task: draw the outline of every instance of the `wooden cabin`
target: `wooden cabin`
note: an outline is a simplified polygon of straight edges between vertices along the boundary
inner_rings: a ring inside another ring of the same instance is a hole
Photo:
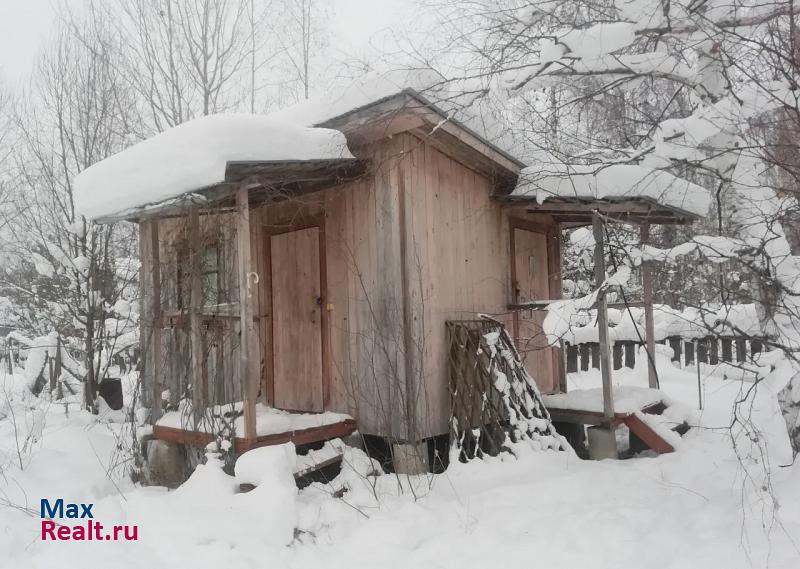
[[[184,198],[114,214],[94,212],[99,221],[126,219],[140,223],[142,282],[142,346],[145,362],[143,378],[158,437],[198,446],[213,439],[214,431],[198,425],[199,410],[218,409],[217,417],[232,426],[239,449],[289,440],[309,442],[357,431],[396,443],[414,444],[448,433],[450,412],[445,321],[489,315],[506,324],[541,392],[558,391],[562,365],[556,349],[549,347],[541,330],[542,312],[508,310],[531,300],[560,298],[560,226],[551,213],[539,213],[517,201],[506,200],[524,163],[456,121],[413,89],[398,89],[394,94],[367,101],[308,125],[343,132],[353,157],[322,160],[262,160],[228,161],[221,183],[191,189]],[[307,418],[279,431],[261,429],[257,423],[272,408]],[[182,424],[165,423],[160,414],[180,413],[182,399],[191,399],[193,412],[182,417]],[[226,404],[236,404],[243,416],[223,411]],[[320,414],[316,424],[307,414]]]

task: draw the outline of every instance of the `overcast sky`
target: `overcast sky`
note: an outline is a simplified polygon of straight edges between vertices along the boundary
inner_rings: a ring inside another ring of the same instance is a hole
[[[0,69],[8,80],[19,81],[27,76],[35,60],[39,47],[52,28],[59,6],[66,5],[79,8],[84,0],[0,0]],[[412,0],[325,0],[334,7],[334,16],[331,26],[335,46],[349,52],[358,52],[368,48],[371,38],[405,18],[413,8]]]

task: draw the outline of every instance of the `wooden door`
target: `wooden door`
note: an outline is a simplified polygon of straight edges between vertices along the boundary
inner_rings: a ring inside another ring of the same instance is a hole
[[[322,305],[320,250],[320,227],[309,227],[270,236],[271,287],[272,303],[272,347],[274,406],[281,409],[310,412],[323,411]]]
[[[514,303],[518,304],[533,300],[545,300],[550,298],[548,266],[547,234],[514,227],[512,231],[512,280]],[[542,329],[542,324],[547,312],[541,311],[523,311],[515,314],[515,339],[517,346],[523,357],[526,368],[542,391],[549,392],[555,390],[556,384],[554,369],[553,350],[549,348],[547,340]]]

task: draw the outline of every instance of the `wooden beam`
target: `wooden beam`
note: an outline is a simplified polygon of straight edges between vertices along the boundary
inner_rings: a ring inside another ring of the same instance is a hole
[[[631,434],[635,435],[651,449],[660,454],[664,454],[674,452],[674,447],[668,442],[661,437],[658,433],[645,423],[635,414],[631,414],[623,421],[629,429]]]
[[[336,423],[304,429],[248,438],[234,437],[234,447],[236,452],[241,453],[254,448],[281,444],[292,442],[296,445],[303,445],[347,436],[356,431],[356,422],[350,418]],[[214,441],[215,436],[209,433],[156,425],[153,430],[153,438],[201,448]]]
[[[646,348],[648,356],[648,379],[649,387],[656,389],[659,387],[658,375],[655,365],[655,346],[654,329],[653,306],[653,270],[651,261],[643,261],[641,265],[643,295],[645,319],[645,330]],[[643,223],[640,227],[640,238],[642,246],[649,241],[649,223]]]
[[[162,331],[161,285],[160,262],[159,231],[158,221],[152,220],[144,226],[146,236],[150,241],[150,254],[151,262],[150,266],[151,294],[150,302],[151,322],[151,344],[149,352],[153,362],[152,367],[153,373],[151,391],[152,402],[151,409],[151,417],[154,424],[160,418],[162,409],[161,400],[161,377],[162,359],[161,355]]]
[[[528,211],[540,213],[545,211],[550,212],[585,212],[591,215],[594,211],[598,211],[603,214],[619,213],[626,214],[651,214],[658,215],[660,208],[654,207],[650,203],[639,201],[615,201],[611,202],[583,201],[578,199],[571,201],[567,201],[561,202],[549,200],[540,205],[528,204]]]
[[[163,426],[159,425],[155,425],[153,429],[153,437],[158,440],[162,440],[175,443],[188,445],[194,447],[203,448],[207,445],[215,440],[215,436],[209,433],[202,432]]]
[[[639,224],[644,222],[661,225],[680,225],[690,223],[690,220],[681,218],[650,215],[646,217],[636,214],[631,215],[619,214],[609,214],[603,216],[619,223]],[[554,220],[568,227],[574,227],[591,225],[593,215],[589,213],[576,212],[574,213],[568,213],[550,212],[546,210],[528,210],[528,214],[544,215],[548,215],[552,216]]]
[[[348,436],[356,431],[356,422],[350,418],[346,420],[331,424],[294,431],[259,436],[251,440],[236,438],[234,444],[237,452],[248,450],[259,447],[281,444],[291,442],[298,446]]]
[[[597,302],[600,360],[604,409],[604,415],[610,426],[614,416],[613,394],[611,380],[611,360],[608,330],[608,318],[605,292],[601,289],[598,293]],[[603,221],[599,215],[595,214],[593,221],[593,230],[595,242],[594,260],[595,264],[595,287],[600,290],[605,279],[604,236]]]
[[[242,187],[236,192],[237,220],[238,281],[239,289],[240,319],[240,370],[244,396],[244,408],[245,440],[254,441],[257,435],[255,412],[255,405],[258,393],[260,362],[256,332],[253,317],[255,313],[254,304],[256,297],[255,285],[258,280],[251,254],[251,231],[248,192],[247,187]]]

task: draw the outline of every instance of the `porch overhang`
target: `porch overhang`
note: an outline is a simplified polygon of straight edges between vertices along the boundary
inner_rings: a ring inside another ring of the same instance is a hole
[[[354,158],[338,159],[274,161],[236,161],[227,163],[224,181],[216,185],[198,188],[178,197],[151,204],[110,216],[97,219],[97,223],[111,223],[124,220],[138,222],[148,219],[173,217],[185,214],[188,208],[197,207],[203,213],[236,208],[236,190],[246,186],[250,205],[254,206],[270,200],[278,201],[347,183],[361,177],[368,170],[368,161]]]
[[[660,203],[652,198],[642,196],[622,198],[609,197],[594,199],[561,196],[547,198],[541,203],[531,196],[519,196],[507,195],[494,198],[512,207],[523,210],[527,213],[551,216],[556,221],[566,227],[591,226],[594,213],[618,222],[643,225],[648,224],[672,225],[681,224],[688,224],[699,218],[695,213]]]

